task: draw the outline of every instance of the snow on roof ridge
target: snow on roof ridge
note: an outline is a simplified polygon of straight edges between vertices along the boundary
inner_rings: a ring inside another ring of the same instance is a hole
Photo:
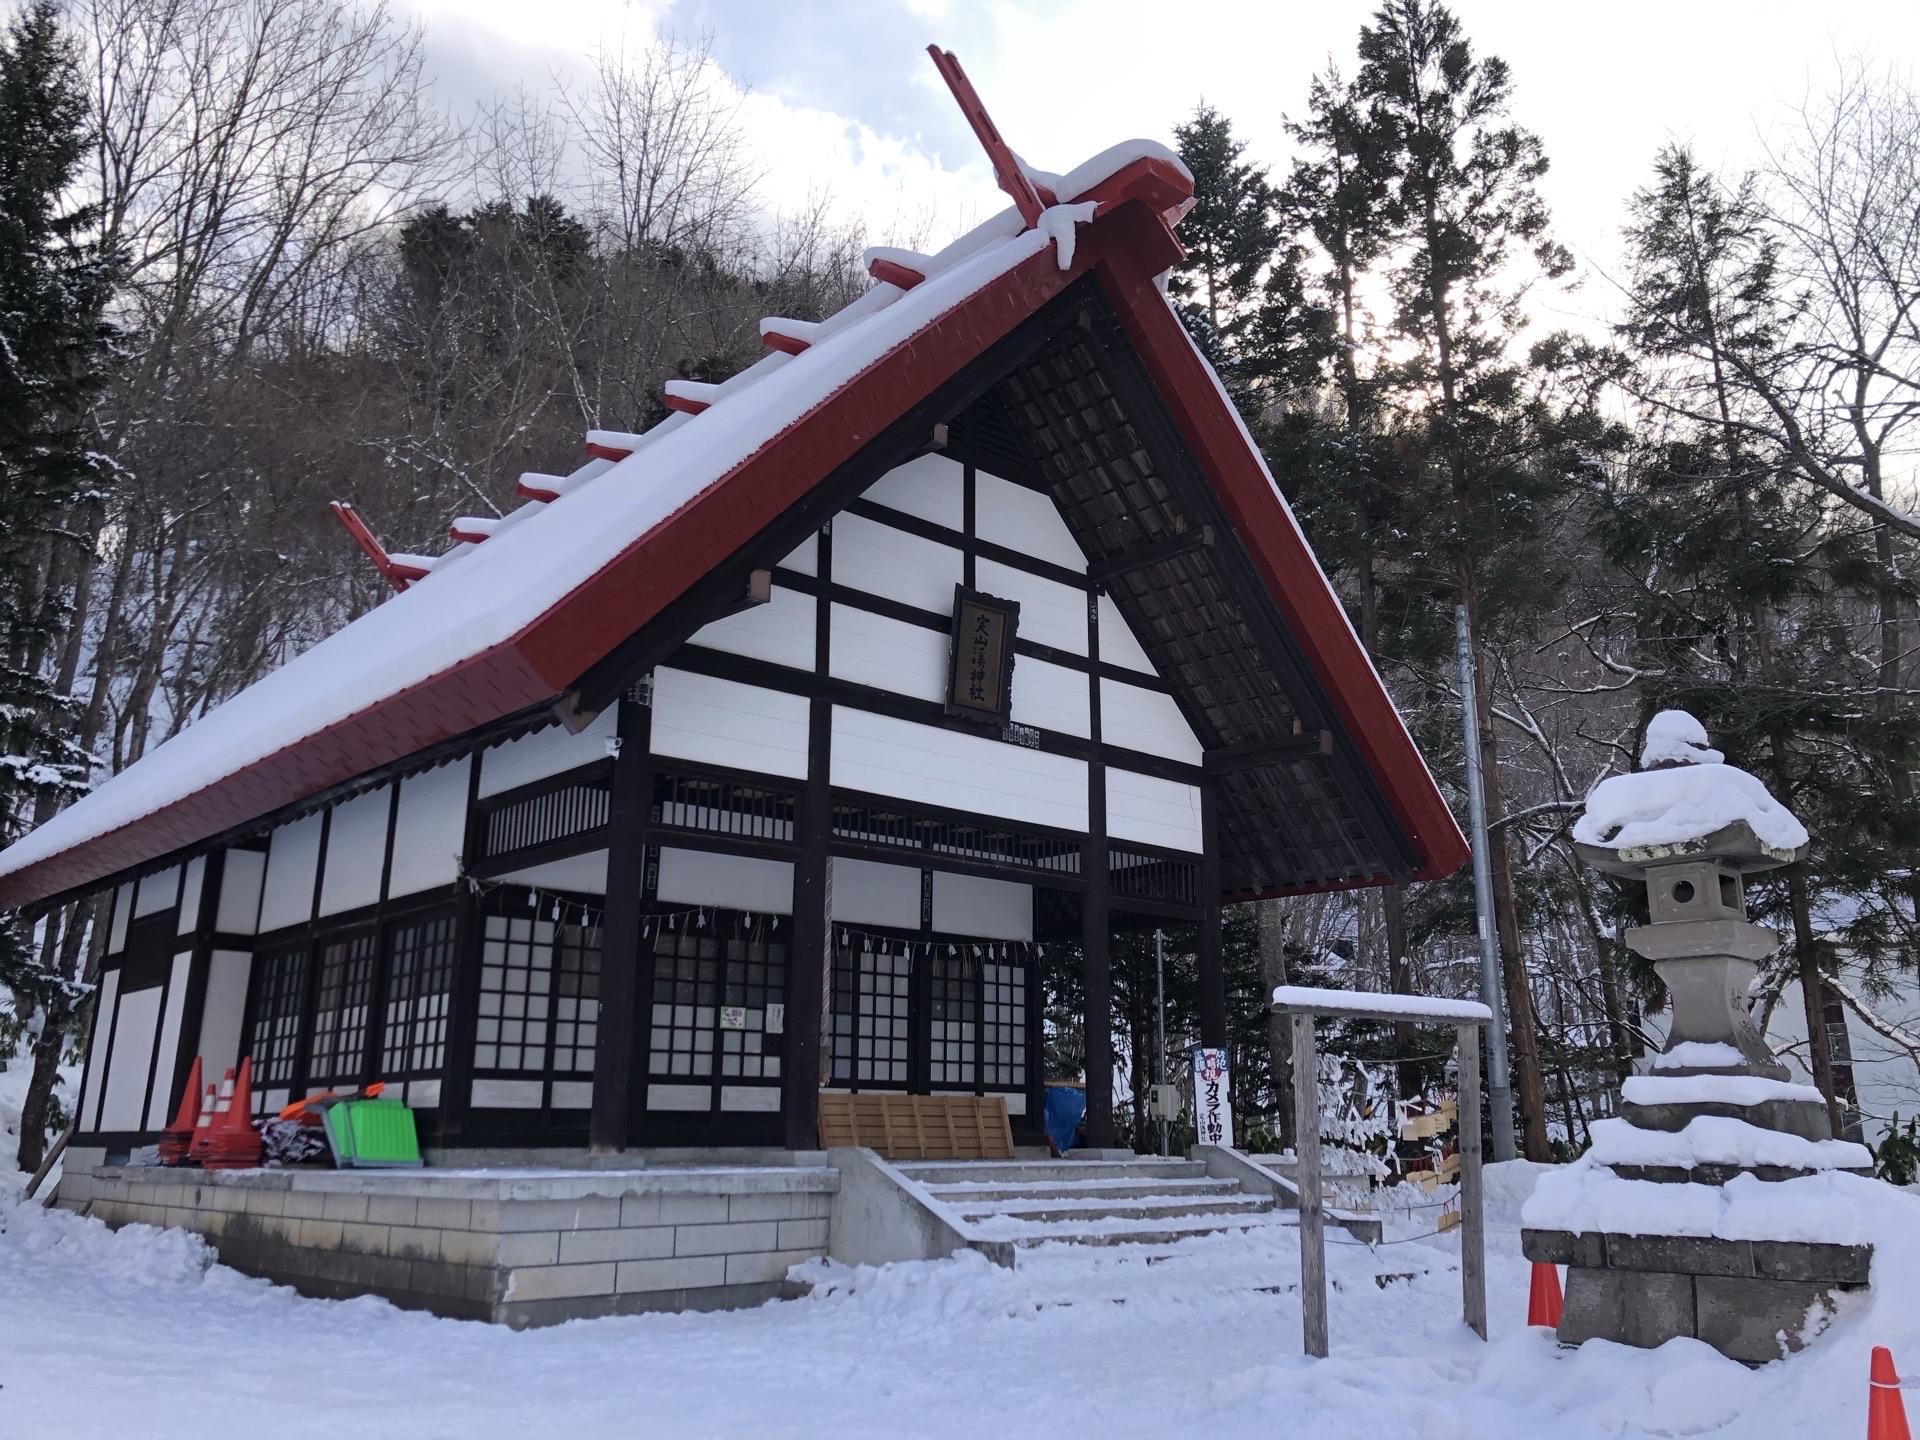
[[[1048,246],[1037,232],[979,252],[913,291],[897,294],[860,315],[898,314],[881,326],[850,325],[840,333],[865,338],[815,346],[799,358],[772,353],[722,388],[753,383],[758,394],[729,408],[729,426],[695,426],[689,416],[671,416],[640,437],[645,448],[599,471],[594,480],[624,468],[642,484],[583,481],[562,505],[529,504],[504,517],[487,545],[458,547],[430,560],[431,570],[455,569],[455,578],[415,587],[358,617],[188,726],[0,854],[0,875],[13,874],[148,817],[437,675],[505,645],[608,564],[782,435],[790,426],[967,298]],[[545,530],[525,522],[557,507],[567,515]],[[841,311],[862,309],[872,291]],[[806,362],[791,378],[785,368]]]

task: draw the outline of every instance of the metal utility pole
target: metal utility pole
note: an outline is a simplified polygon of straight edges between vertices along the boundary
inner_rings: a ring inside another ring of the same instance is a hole
[[[1509,1072],[1503,990],[1492,894],[1492,878],[1487,846],[1487,822],[1482,770],[1472,635],[1466,606],[1456,605],[1456,654],[1462,698],[1471,848],[1481,962],[1482,999],[1493,1015],[1487,1034],[1487,1076],[1494,1159],[1498,1162],[1515,1158],[1512,1091]],[[1463,1109],[1461,1120],[1463,1129],[1470,1121]]]
[[[1165,1020],[1163,932],[1157,928],[1154,934],[1157,997],[1156,1022],[1158,1053],[1158,1083],[1155,1087],[1155,1108],[1159,1110],[1160,1155],[1164,1158],[1170,1155],[1170,1121],[1164,1102],[1164,1087],[1167,1082],[1167,1058]]]

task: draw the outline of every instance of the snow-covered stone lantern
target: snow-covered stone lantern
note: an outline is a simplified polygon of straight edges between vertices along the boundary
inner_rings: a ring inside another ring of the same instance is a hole
[[[1779,948],[1779,936],[1746,918],[1744,877],[1803,859],[1809,842],[1804,826],[1755,777],[1725,762],[1693,715],[1664,710],[1649,723],[1640,772],[1611,778],[1597,788],[1573,831],[1576,851],[1588,865],[1603,872],[1645,882],[1650,924],[1627,931],[1625,944],[1653,963],[1672,997],[1670,1036],[1654,1067],[1665,1074],[1744,1073],[1784,1081],[1788,1072],[1771,1054],[1751,1020],[1750,1005],[1759,963]],[[1825,1138],[1824,1106],[1819,1130],[1807,1138]]]
[[[1621,1117],[1594,1123],[1592,1149],[1570,1168],[1542,1178],[1522,1217],[1527,1257],[1570,1267],[1559,1339],[1572,1345],[1594,1337],[1649,1347],[1681,1335],[1700,1337],[1734,1359],[1759,1364],[1801,1347],[1819,1330],[1836,1292],[1865,1286],[1872,1251],[1854,1187],[1872,1160],[1864,1147],[1833,1138],[1823,1096],[1813,1087],[1790,1082],[1750,1018],[1757,965],[1779,947],[1779,936],[1746,918],[1746,877],[1803,859],[1809,840],[1804,827],[1755,777],[1724,762],[1693,715],[1666,710],[1650,723],[1639,772],[1608,779],[1595,789],[1572,832],[1577,852],[1593,868],[1646,884],[1650,923],[1627,932],[1626,944],[1653,962],[1672,996],[1670,1035],[1650,1070],[1623,1083]]]

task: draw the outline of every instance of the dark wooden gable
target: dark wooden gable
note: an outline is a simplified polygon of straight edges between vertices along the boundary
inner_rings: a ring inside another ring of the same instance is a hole
[[[1121,326],[1091,286],[1080,297],[1080,323],[1055,331],[955,422],[955,447],[982,465],[1046,487],[1132,629],[1208,751],[1219,795],[1223,891],[1231,895],[1317,889],[1405,878],[1418,860],[1231,528],[1210,485],[1169,419]]]

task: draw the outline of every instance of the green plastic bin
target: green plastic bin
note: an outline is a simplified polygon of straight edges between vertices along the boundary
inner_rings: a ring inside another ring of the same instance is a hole
[[[418,1167],[422,1165],[413,1113],[400,1101],[377,1098],[343,1099],[326,1106],[323,1112],[326,1133],[338,1168]]]

